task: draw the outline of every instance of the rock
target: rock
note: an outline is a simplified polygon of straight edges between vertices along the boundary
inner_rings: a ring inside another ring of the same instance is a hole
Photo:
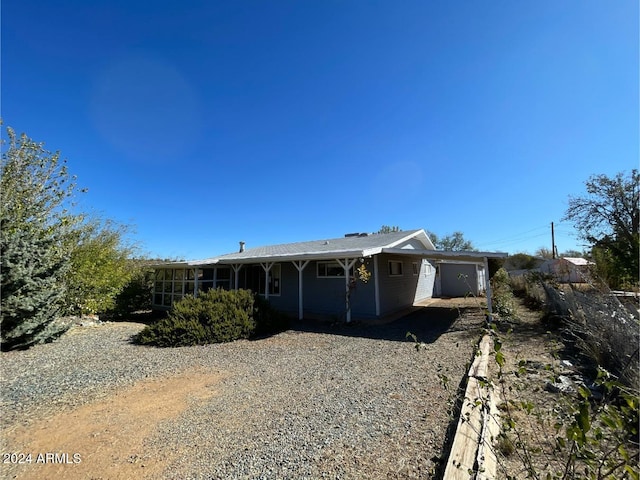
[[[545,389],[546,390],[553,393],[558,393],[571,394],[576,393],[577,390],[574,382],[568,377],[564,375],[559,375],[555,382],[547,382]]]

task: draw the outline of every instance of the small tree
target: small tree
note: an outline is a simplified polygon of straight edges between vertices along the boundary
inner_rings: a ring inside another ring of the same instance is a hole
[[[440,250],[455,251],[472,251],[476,250],[471,241],[465,239],[463,232],[457,231],[443,237],[439,237],[434,233],[429,233],[429,237],[436,248]]]
[[[552,259],[553,257],[553,253],[551,249],[545,247],[541,247],[536,250],[535,255],[536,257],[546,259]]]
[[[569,206],[563,219],[572,221],[584,239],[592,244],[592,253],[598,264],[598,270],[610,272],[609,282],[611,287],[617,287],[630,283],[638,285],[639,281],[640,215],[639,205],[640,189],[640,175],[637,169],[633,169],[628,175],[622,172],[611,178],[603,174],[591,176],[586,183],[586,195],[569,197]]]
[[[70,212],[72,205],[71,201],[76,191],[75,178],[69,175],[64,161],[60,160],[59,153],[52,153],[23,134],[19,138],[11,128],[7,128],[8,148],[2,155],[0,189],[0,243],[2,262],[0,277],[2,292],[0,315],[0,326],[2,330],[1,349],[25,348],[32,344],[47,341],[62,332],[55,329],[52,323],[59,311],[65,290],[63,279],[70,267],[70,254],[68,236],[79,221],[79,217]]]
[[[76,245],[71,254],[71,266],[65,278],[67,287],[65,302],[68,313],[79,315],[105,312],[114,308],[116,297],[129,281],[134,272],[130,267],[130,263],[128,259],[134,249],[124,243],[126,228],[109,221],[103,221],[94,219],[83,224],[72,237]]]
[[[398,226],[394,226],[382,225],[380,229],[378,230],[377,234],[382,234],[393,233],[401,231],[400,227]]]

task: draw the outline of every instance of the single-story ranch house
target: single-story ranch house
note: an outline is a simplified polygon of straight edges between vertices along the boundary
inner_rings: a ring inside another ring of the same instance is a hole
[[[424,229],[379,234],[348,234],[340,238],[247,248],[242,241],[237,252],[197,261],[174,262],[155,265],[153,308],[166,309],[183,296],[214,288],[233,289],[251,289],[267,298],[273,307],[299,317],[337,317],[350,321],[352,317],[367,319],[382,317],[407,308],[422,300],[437,296],[455,297],[468,294],[481,295],[490,288],[488,280],[488,258],[506,258],[506,253],[463,251],[437,251]],[[370,276],[365,283],[362,273]]]

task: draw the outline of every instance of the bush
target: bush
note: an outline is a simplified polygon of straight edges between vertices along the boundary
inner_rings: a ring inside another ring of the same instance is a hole
[[[504,268],[500,268],[493,276],[491,280],[492,294],[492,304],[494,312],[502,319],[517,319],[517,315],[516,304],[513,293],[511,289],[508,272]]]
[[[284,331],[289,328],[289,317],[273,308],[267,300],[257,295],[255,296],[254,311],[254,317],[256,324],[255,336],[267,335]]]
[[[132,271],[132,277],[115,299],[115,305],[111,313],[117,317],[123,317],[133,313],[152,309],[151,301],[153,290],[154,269],[144,266],[143,262],[135,260],[129,260]]]
[[[255,335],[264,335],[287,329],[288,319],[279,312],[273,309],[267,301],[254,295],[250,290],[242,290],[227,291],[218,289],[200,293],[198,297],[188,296],[175,303],[167,317],[143,329],[135,338],[138,343],[163,347],[199,345],[214,343],[228,342],[243,338],[249,338]]]
[[[550,313],[562,319],[565,334],[573,341],[581,353],[592,359],[594,363],[612,373],[625,385],[632,388],[636,391],[640,390],[640,358],[638,354],[640,342],[640,323],[614,295],[594,289],[584,292],[572,286],[562,289],[550,283],[542,283],[548,298],[546,304]]]

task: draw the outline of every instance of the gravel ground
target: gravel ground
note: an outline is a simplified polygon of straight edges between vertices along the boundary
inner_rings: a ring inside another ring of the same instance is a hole
[[[34,428],[55,412],[73,412],[76,408],[111,396],[141,380],[167,377],[187,371],[206,371],[221,374],[213,394],[201,402],[193,402],[175,418],[161,422],[144,441],[144,450],[165,459],[166,467],[158,479],[235,478],[432,478],[450,420],[447,409],[450,395],[440,384],[437,373],[445,374],[455,389],[463,376],[483,324],[479,309],[467,309],[461,318],[448,304],[440,308],[427,308],[385,325],[332,326],[309,322],[296,323],[293,329],[265,339],[196,347],[161,349],[132,345],[129,338],[143,327],[135,323],[109,323],[74,328],[56,342],[19,352],[1,353],[2,430],[6,432],[27,425]],[[409,330],[426,344],[419,352],[405,337]]]

